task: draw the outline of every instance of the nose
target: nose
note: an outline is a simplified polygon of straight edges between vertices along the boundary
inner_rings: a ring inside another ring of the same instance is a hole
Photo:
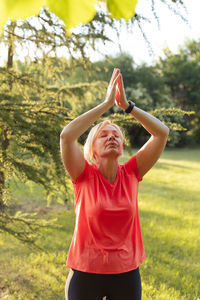
[[[108,137],[109,140],[115,139],[115,137],[113,133],[110,133]]]

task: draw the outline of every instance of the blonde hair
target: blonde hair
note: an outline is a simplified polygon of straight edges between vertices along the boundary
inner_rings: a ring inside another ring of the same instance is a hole
[[[117,129],[122,140],[123,143],[124,139],[124,134],[122,130],[117,124],[113,123],[109,120],[104,120],[106,121],[101,122],[93,127],[90,131],[85,142],[84,147],[84,155],[85,159],[92,163],[95,163],[95,159],[93,151],[93,145],[96,138],[101,129],[108,124],[111,125]]]

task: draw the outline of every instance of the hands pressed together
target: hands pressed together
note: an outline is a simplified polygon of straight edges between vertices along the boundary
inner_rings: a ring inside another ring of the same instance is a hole
[[[115,68],[112,75],[107,91],[105,102],[109,102],[112,107],[115,103],[121,108],[121,109],[126,110],[129,105],[128,101],[127,101],[125,92],[124,87],[122,75],[119,69]]]

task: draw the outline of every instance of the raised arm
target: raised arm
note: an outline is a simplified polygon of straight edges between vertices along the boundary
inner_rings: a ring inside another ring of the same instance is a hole
[[[72,121],[66,126],[65,126],[60,135],[60,145],[62,161],[73,182],[77,179],[84,169],[85,165],[85,160],[82,152],[76,141],[97,119],[111,107],[115,104],[115,96],[116,86],[119,76],[119,69],[114,69],[112,77],[109,84],[107,92],[105,101],[94,108],[83,114],[78,117]]]
[[[135,106],[131,112],[131,115],[151,134],[150,138],[136,154],[137,163],[140,177],[144,176],[152,167],[156,162],[160,156],[164,149],[166,144],[169,132],[169,128],[165,125],[159,120],[153,116],[139,108]],[[120,74],[117,87],[116,98],[117,105],[124,110],[128,109],[129,104],[126,97],[123,84],[122,75]]]

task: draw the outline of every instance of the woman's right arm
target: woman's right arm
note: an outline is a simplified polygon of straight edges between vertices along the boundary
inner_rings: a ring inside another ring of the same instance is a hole
[[[85,166],[85,160],[82,152],[76,141],[97,119],[111,107],[115,104],[115,93],[117,81],[119,77],[119,70],[115,68],[107,91],[106,100],[102,103],[85,113],[81,115],[72,121],[66,126],[65,126],[60,135],[60,143],[61,155],[63,163],[71,178],[73,182],[78,178],[83,171]]]

